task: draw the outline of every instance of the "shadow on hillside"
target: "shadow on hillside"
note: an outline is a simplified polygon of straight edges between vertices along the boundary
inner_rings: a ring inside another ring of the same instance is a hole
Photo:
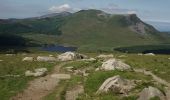
[[[36,44],[30,44],[30,40],[23,38],[22,36],[10,34],[0,34],[0,51],[1,55],[3,53],[29,53],[28,46],[36,46]]]

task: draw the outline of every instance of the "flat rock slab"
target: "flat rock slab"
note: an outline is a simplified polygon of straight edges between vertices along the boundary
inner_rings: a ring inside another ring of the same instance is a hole
[[[51,77],[57,79],[64,79],[62,80],[66,79],[70,79],[71,77],[71,75],[69,74],[52,74]]]

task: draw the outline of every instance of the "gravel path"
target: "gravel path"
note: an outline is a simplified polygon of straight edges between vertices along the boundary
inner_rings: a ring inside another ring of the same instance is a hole
[[[59,74],[60,67],[64,64],[61,64],[56,66],[55,65],[54,69],[51,74],[48,75],[44,77],[37,78],[32,81],[29,82],[29,84],[28,88],[23,91],[24,92],[19,93],[15,96],[10,99],[13,100],[42,100],[42,98],[52,92],[58,84],[61,78],[52,77],[52,75],[55,75],[53,74],[64,77],[65,80],[66,78],[68,79],[70,78],[67,78],[68,77],[71,75],[67,74]],[[66,77],[65,79],[65,75]]]
[[[77,86],[72,89],[68,91],[66,91],[66,93],[65,100],[76,100],[79,94],[83,93],[84,91],[84,87],[81,85],[79,85]]]

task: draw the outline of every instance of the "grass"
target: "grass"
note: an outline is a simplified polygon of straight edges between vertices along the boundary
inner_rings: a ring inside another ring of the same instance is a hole
[[[72,79],[65,81],[61,81],[54,91],[51,91],[51,93],[45,97],[44,96],[44,100],[54,100],[58,99],[63,100],[65,99],[65,94],[67,90],[71,89],[75,86],[79,84],[81,84],[84,86],[85,92],[79,96],[78,100],[111,100],[109,99],[116,100],[136,100],[137,97],[138,99],[137,93],[138,93],[144,88],[149,86],[153,86],[156,87],[162,91],[164,91],[164,86],[159,84],[158,85],[152,84],[154,83],[149,80],[152,80],[151,76],[146,76],[141,73],[130,72],[112,71],[99,71],[95,72],[94,70],[102,64],[100,60],[90,62],[84,61],[79,61],[67,62],[62,68],[68,67],[72,66],[74,70],[90,68],[91,70],[87,73],[90,73],[88,77],[84,77],[79,75],[72,75]],[[3,100],[7,100],[12,96],[26,88],[27,86],[28,81],[32,80],[34,78],[32,77],[25,77],[23,73],[27,70],[32,70],[36,68],[43,67],[44,67],[48,68],[49,72],[52,70],[54,65],[58,63],[58,62],[54,63],[36,62],[22,62],[22,58],[26,56],[31,56],[35,57],[39,55],[47,55],[51,54],[55,55],[55,53],[45,52],[35,52],[37,53],[26,55],[19,54],[12,56],[7,56],[3,54],[0,55],[0,60],[4,60],[0,63],[0,76],[9,75],[7,74],[21,75],[21,77],[15,78],[12,77],[0,78],[0,98]],[[120,58],[122,57],[118,58],[123,60],[134,68],[144,68],[151,71],[157,75],[158,76],[170,82],[169,76],[170,70],[170,60],[168,59],[170,55],[166,55],[146,56],[140,56],[136,54],[126,54],[115,52],[114,55],[116,58],[120,55],[125,55],[128,57]],[[127,97],[123,97],[119,95],[111,93],[96,94],[96,92],[101,85],[106,79],[115,75],[119,75],[123,77],[124,78],[132,80],[142,80],[142,83],[138,84],[135,88],[130,91],[131,95]],[[95,57],[97,54],[93,53],[89,53],[87,55]],[[153,98],[153,100],[157,100],[157,98]]]
[[[73,76],[72,77],[70,80],[61,81],[54,91],[53,91],[49,94],[42,99],[44,100],[65,100],[65,95],[67,90],[71,89],[78,84],[82,83],[83,82],[83,78],[84,77],[75,75]]]
[[[170,73],[170,60],[168,59],[170,56],[170,55],[164,55],[148,56],[141,56],[134,54],[129,54],[128,57],[124,58],[125,62],[135,68],[144,68],[144,69],[152,71],[152,72],[163,79],[164,79],[169,82],[170,82],[170,77],[169,79],[170,75],[167,73]]]
[[[84,68],[93,67],[91,68],[96,68],[101,65],[101,62],[99,61],[73,61],[75,62],[71,62],[64,65],[63,67],[68,67],[72,66],[74,70]]]
[[[152,77],[145,76],[142,74],[137,74],[133,72],[127,72],[111,71],[106,72],[100,71],[98,72],[96,72],[90,75],[86,81],[85,84],[85,90],[88,94],[92,94],[96,93],[96,92],[103,82],[108,78],[113,76],[118,75],[122,76],[123,78],[130,79],[134,79],[141,80],[139,79],[144,80],[150,80],[151,78]]]
[[[3,54],[0,55],[0,60],[4,60],[1,62],[0,63],[0,76],[9,75],[9,74],[14,75],[20,75],[21,77],[16,78],[12,77],[8,77],[2,78],[1,76],[0,81],[0,96],[1,100],[7,100],[12,96],[13,96],[20,91],[21,91],[28,86],[27,85],[28,81],[32,80],[34,78],[30,77],[25,77],[24,74],[26,70],[32,70],[36,68],[44,67],[48,69],[50,73],[53,67],[56,63],[52,63],[38,62],[22,62],[22,59],[24,56],[20,54],[12,56],[7,56]],[[38,56],[35,54],[31,54],[33,55],[28,55],[31,56]]]
[[[84,85],[85,91],[85,93],[81,95],[80,95],[78,100],[88,100],[86,99],[91,100],[136,100],[138,97],[138,93],[144,88],[149,86],[153,86],[158,88],[159,89],[163,91],[163,86],[159,84],[160,85],[153,84],[153,83],[149,81],[153,79],[149,76],[146,76],[142,74],[133,72],[129,72],[113,71],[108,71],[104,72],[102,71],[98,71],[100,72],[95,72],[91,74],[88,77],[85,81]],[[97,94],[96,93],[96,92],[101,85],[106,79],[110,77],[115,76],[115,75],[119,75],[124,78],[126,79],[133,80],[142,80],[142,82],[141,83],[137,83],[137,86],[133,89],[130,91],[130,95],[126,97],[120,96],[122,95],[112,93],[111,91],[107,93]]]

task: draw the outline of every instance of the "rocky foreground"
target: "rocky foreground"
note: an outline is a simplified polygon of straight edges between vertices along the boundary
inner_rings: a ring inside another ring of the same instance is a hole
[[[166,81],[160,78],[151,72],[144,69],[137,69],[125,63],[124,61],[117,58],[112,55],[106,55],[102,54],[92,58],[87,56],[86,55],[73,52],[67,52],[56,56],[52,55],[46,56],[28,57],[25,57],[21,60],[24,62],[48,62],[50,63],[55,62],[59,62],[61,63],[55,66],[53,71],[49,73],[47,69],[45,68],[39,68],[32,70],[27,70],[25,73],[25,77],[36,77],[36,78],[28,83],[29,85],[26,89],[19,93],[15,96],[10,99],[15,100],[41,100],[49,94],[53,92],[53,91],[57,91],[57,87],[60,86],[62,81],[66,82],[70,80],[72,80],[72,78],[76,76],[76,77],[81,76],[83,80],[83,81],[75,83],[71,88],[67,88],[65,92],[64,96],[66,100],[76,100],[77,98],[81,99],[85,98],[89,98],[88,95],[86,87],[83,82],[86,82],[93,74],[98,73],[109,73],[113,70],[113,73],[131,73],[142,74],[147,77],[151,77],[151,80],[147,81],[141,80],[139,76],[139,79],[126,78],[120,74],[115,74],[112,76],[108,77],[103,80],[101,84],[99,84],[98,88],[94,93],[93,95],[99,95],[108,94],[117,95],[121,97],[121,98],[128,97],[135,95],[137,100],[148,100],[156,98],[158,98],[161,100],[170,100],[170,84]],[[78,65],[72,66],[65,66],[70,63],[74,63],[76,62],[80,62],[80,64],[84,63],[88,65],[88,66],[81,68],[84,65],[80,66]],[[100,62],[101,62],[101,65],[94,68],[86,63],[93,62],[93,63]],[[123,58],[128,56],[122,55],[120,55],[119,58]],[[151,85],[143,85],[142,84],[147,83],[147,82]],[[153,54],[150,56],[154,56]],[[143,87],[139,87],[141,86],[141,84]],[[82,95],[86,95],[85,97]],[[161,86],[162,88],[158,87]],[[99,83],[94,83],[97,84]]]

